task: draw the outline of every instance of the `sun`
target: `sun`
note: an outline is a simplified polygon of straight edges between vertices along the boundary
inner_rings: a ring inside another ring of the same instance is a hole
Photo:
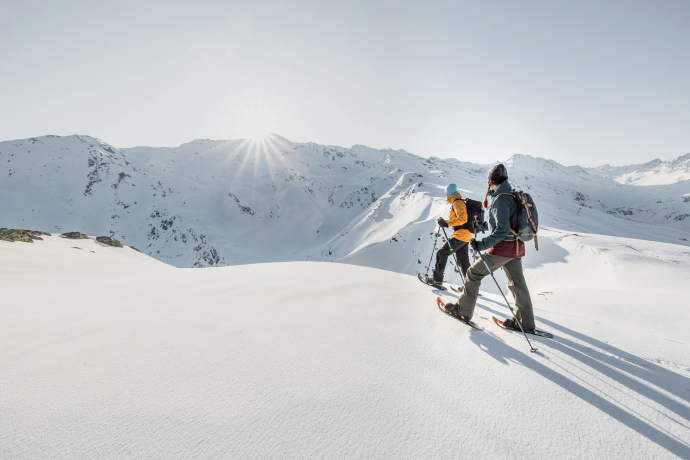
[[[230,129],[234,138],[241,139],[254,146],[259,146],[274,142],[281,137],[275,134],[284,128],[285,114],[284,109],[274,98],[269,95],[262,94],[253,96],[248,94],[243,98],[236,101],[233,113],[228,120],[233,125]]]
[[[242,129],[244,137],[249,140],[258,141],[266,141],[272,134],[271,128],[272,124],[272,120],[266,114],[258,113],[252,113],[245,118]]]
[[[254,141],[265,141],[271,136],[271,132],[269,128],[265,125],[261,124],[256,124],[258,125],[252,127],[247,130],[247,138]]]

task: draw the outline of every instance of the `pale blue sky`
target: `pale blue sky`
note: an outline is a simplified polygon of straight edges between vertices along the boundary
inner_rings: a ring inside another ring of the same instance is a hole
[[[0,2],[0,141],[46,134],[90,134],[118,147],[178,145],[196,138],[229,139],[248,137],[258,129],[267,129],[294,141],[402,149],[425,156],[456,157],[466,161],[489,162],[520,153],[551,158],[563,163],[590,166],[608,163],[617,165],[672,158],[690,152],[690,1],[451,1],[447,2],[363,1],[135,1],[64,1]]]

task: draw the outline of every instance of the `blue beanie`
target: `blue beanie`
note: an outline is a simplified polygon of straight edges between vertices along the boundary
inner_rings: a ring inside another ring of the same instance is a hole
[[[451,196],[455,195],[457,192],[457,188],[456,184],[449,184],[445,189],[447,194]]]

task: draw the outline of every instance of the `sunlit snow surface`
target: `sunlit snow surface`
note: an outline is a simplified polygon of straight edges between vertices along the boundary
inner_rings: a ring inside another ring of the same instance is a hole
[[[545,231],[539,255],[525,260],[539,327],[555,333],[554,341],[530,336],[540,352],[530,353],[523,336],[496,328],[489,318],[509,314],[500,296],[484,293],[474,316],[486,331],[475,331],[439,312],[434,301],[439,293],[446,302],[454,298],[421,284],[412,276],[347,264],[307,262],[274,263],[202,269],[173,268],[130,249],[111,248],[92,240],[65,240],[55,234],[33,244],[0,242],[0,291],[2,295],[0,335],[0,457],[16,459],[65,458],[555,458],[690,458],[690,356],[687,337],[690,251],[687,247],[621,238]]]
[[[540,352],[531,354],[523,336],[498,329],[490,319],[510,314],[491,278],[486,279],[474,319],[486,329],[481,333],[459,323],[436,309],[435,298],[455,299],[418,282],[415,273],[426,273],[434,241],[435,220],[448,212],[443,187],[454,181],[465,198],[482,199],[489,165],[420,157],[404,151],[294,143],[275,136],[259,148],[257,142],[197,140],[175,148],[117,148],[89,136],[46,137],[0,142],[0,226],[56,232],[36,243],[0,243],[0,458],[504,458],[690,458],[690,349],[686,325],[690,324],[690,203],[689,158],[625,167],[569,168],[552,161],[518,154],[506,161],[513,185],[533,194],[540,210],[539,252],[528,242],[524,264],[539,327],[556,335],[554,341],[530,336]],[[94,240],[108,234],[142,250],[111,248]],[[90,240],[66,240],[58,232],[87,232]],[[502,271],[495,274],[504,292],[508,292]],[[447,280],[460,283],[449,263]]]

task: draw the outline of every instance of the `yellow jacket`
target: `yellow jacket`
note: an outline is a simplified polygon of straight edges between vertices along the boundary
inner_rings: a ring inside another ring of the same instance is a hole
[[[446,221],[450,227],[459,226],[467,223],[468,216],[467,215],[467,210],[465,202],[461,200],[461,195],[459,192],[447,199],[447,202],[451,204],[451,208],[448,219]],[[468,242],[472,237],[472,233],[466,229],[460,229],[454,231],[450,237],[466,242]]]

